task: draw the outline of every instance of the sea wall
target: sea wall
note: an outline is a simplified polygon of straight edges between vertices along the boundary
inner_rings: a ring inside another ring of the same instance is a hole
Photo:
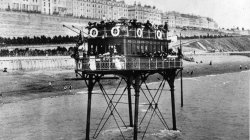
[[[52,44],[36,45],[15,45],[3,47],[0,48],[0,50],[3,49],[7,49],[11,51],[17,48],[20,49],[24,49],[29,48],[29,50],[36,50],[34,49],[41,50],[56,49],[58,47],[65,47],[67,49],[71,48],[69,47],[74,47],[75,45],[74,43],[70,43],[68,44]]]
[[[246,56],[250,57],[250,51],[246,51],[244,52],[231,52],[230,55],[239,55]]]
[[[78,27],[82,27],[86,26],[89,21],[93,21],[94,20],[87,19],[83,19],[68,17],[53,16],[38,14],[32,14],[16,12],[12,12],[0,11],[0,37],[20,37],[27,36],[31,37],[35,36],[39,36],[43,35],[52,37],[53,36],[60,35],[64,36],[68,35],[70,36],[74,36],[77,34],[68,29],[63,27],[63,25],[66,25],[71,27],[73,25]]]
[[[22,70],[27,71],[44,70],[63,69],[73,69],[75,66],[74,59],[73,59],[68,56],[47,56],[49,57],[44,56],[42,57],[0,57],[0,70],[3,71],[5,67],[6,69],[7,67],[7,71],[12,70],[10,71]]]

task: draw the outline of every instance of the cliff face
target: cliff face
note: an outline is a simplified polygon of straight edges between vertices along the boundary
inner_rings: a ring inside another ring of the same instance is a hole
[[[68,29],[63,27],[63,24],[71,27],[73,25],[80,27],[86,26],[87,24],[90,20],[84,19],[69,18],[67,17],[52,16],[37,14],[30,14],[24,13],[10,12],[0,11],[0,37],[20,37],[27,36],[31,37],[35,36],[39,36],[43,35],[52,37],[53,36],[57,35],[67,36],[65,35],[73,36],[77,34],[73,32]]]
[[[209,39],[202,39],[194,40],[190,43],[187,43],[182,46],[189,48],[190,49],[197,49],[205,51],[250,51],[250,36],[245,36],[243,37],[229,37],[225,38]],[[184,42],[188,42],[187,40]]]
[[[10,12],[0,11],[0,37],[20,37],[27,36],[31,37],[36,36],[41,36],[43,35],[52,37],[60,35],[64,36],[68,35],[70,36],[74,36],[77,34],[68,29],[63,27],[63,25],[67,25],[71,27],[71,25],[76,25],[74,26],[82,27],[86,26],[89,21],[93,22],[94,20],[63,17],[43,15],[39,14],[30,14],[24,13]],[[243,37],[230,37],[226,38],[208,39],[187,40],[183,40],[183,42],[190,42],[183,45],[188,51],[195,49],[206,51],[218,50],[219,51],[250,51],[250,36]],[[193,31],[191,32],[186,31],[186,34],[191,35],[196,35],[196,34],[200,35],[207,34],[207,32],[197,31],[198,32]],[[217,33],[211,32],[209,34],[215,34]],[[183,34],[185,35],[185,31]],[[177,44],[178,46],[178,41]]]

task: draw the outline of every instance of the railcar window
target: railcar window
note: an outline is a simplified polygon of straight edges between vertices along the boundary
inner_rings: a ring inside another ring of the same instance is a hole
[[[141,52],[142,54],[145,53],[144,42],[145,41],[141,41]]]
[[[152,52],[155,53],[156,51],[156,47],[155,42],[152,42]]]
[[[145,53],[148,53],[148,47],[146,43],[145,46]]]
[[[130,29],[129,30],[129,36],[133,36],[134,38],[136,35],[136,30],[132,28]]]
[[[136,42],[134,40],[132,43],[132,54],[136,54]]]
[[[151,44],[151,53],[154,53],[154,46],[155,45]]]
[[[154,38],[155,36],[155,35],[154,31],[151,31],[150,34],[150,38]]]
[[[162,39],[166,39],[166,35],[168,35],[166,33],[162,33]]]
[[[109,52],[109,46],[107,44],[103,47],[105,47],[105,53]]]
[[[143,30],[143,37],[146,38],[148,37],[148,31],[147,30]]]
[[[138,40],[136,44],[136,54],[140,54],[141,53],[140,46],[140,41]]]
[[[157,52],[162,52],[161,49],[160,42],[158,40],[157,45]]]
[[[137,45],[136,52],[136,54],[140,54],[140,47],[141,46]]]
[[[92,52],[94,52],[94,48],[93,45],[90,45],[90,49],[89,54],[91,55],[95,54]]]
[[[110,53],[111,55],[114,54],[114,46],[111,44],[109,47]]]
[[[128,40],[127,46],[128,47],[124,49],[127,49],[127,54],[129,55],[132,53],[131,50],[132,52],[131,48],[132,50],[131,46],[132,48],[131,41],[132,40]]]
[[[117,52],[116,53],[120,55],[120,54],[124,53],[122,51],[122,45],[121,44],[117,44],[116,43],[115,48]]]
[[[105,47],[102,45],[101,45],[97,48],[99,48],[99,50],[98,54],[104,54],[105,52]]]
[[[158,52],[159,50],[157,44],[157,43],[158,42],[154,41],[155,52]]]
[[[167,41],[163,43],[166,44],[164,46],[165,52],[168,52],[168,45]]]
[[[161,48],[162,52],[166,52],[165,47],[163,46],[165,46],[164,42],[161,42]]]
[[[147,37],[150,38],[150,30],[148,30],[148,32]]]
[[[153,45],[149,42],[151,41],[147,41],[148,47],[148,52],[151,53],[152,53],[152,49],[151,45]]]
[[[118,52],[117,47],[118,49],[117,45],[112,46],[114,47],[114,54],[118,54]]]
[[[99,50],[98,51],[98,46],[96,45],[94,45],[94,55],[97,55]]]

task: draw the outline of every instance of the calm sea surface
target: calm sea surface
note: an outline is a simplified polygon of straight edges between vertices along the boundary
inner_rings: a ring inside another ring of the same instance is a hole
[[[157,140],[164,139],[197,140],[249,140],[249,105],[250,71],[243,72],[188,78],[184,79],[184,107],[180,108],[180,81],[176,80],[176,88],[175,93],[176,105],[177,127],[180,131],[179,133],[159,133],[164,127],[158,117],[154,114],[148,129],[145,139],[153,139]],[[25,140],[44,139],[63,139],[67,140],[74,139],[85,139],[86,110],[87,98],[86,91],[72,95],[49,98],[45,98],[0,105],[0,139],[6,140],[11,139]],[[101,95],[94,94],[92,104],[91,129],[91,135],[93,135],[98,124],[107,106],[105,99]],[[172,127],[170,94],[167,82],[159,102],[159,107],[169,127]],[[112,115],[97,139],[122,139],[117,128]],[[126,124],[128,124],[128,104],[118,104],[117,109]],[[142,103],[148,103],[141,91],[140,100],[140,112],[139,119],[142,118],[148,107]],[[154,111],[151,108],[140,128],[141,132],[145,130],[151,115]],[[123,131],[126,139],[132,139],[131,130]],[[149,88],[153,89],[160,85],[158,83],[150,83]],[[115,112],[114,115],[119,125],[124,125]],[[122,103],[127,101],[127,95],[120,99]],[[108,93],[113,93],[115,89],[106,89]],[[95,93],[100,93],[99,88],[95,88]],[[151,98],[146,91],[147,98]],[[120,94],[124,88],[119,89]],[[142,133],[138,135],[141,137]],[[115,99],[119,97],[117,95]]]

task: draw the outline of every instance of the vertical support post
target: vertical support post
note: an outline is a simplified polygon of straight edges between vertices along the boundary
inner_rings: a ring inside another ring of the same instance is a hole
[[[137,140],[138,126],[138,118],[139,102],[139,98],[140,82],[140,76],[141,75],[137,74],[135,80],[135,105],[134,120],[134,139],[132,140]]]
[[[176,126],[176,122],[175,107],[175,103],[174,88],[174,79],[173,82],[172,81],[171,79],[171,81],[172,83],[170,84],[171,98],[172,112],[172,118],[173,126],[173,130],[177,130]]]
[[[89,140],[90,132],[90,125],[91,111],[91,104],[92,92],[94,85],[93,79],[93,75],[89,75],[88,91],[88,96],[87,111],[87,116],[86,131],[86,140]]]
[[[150,57],[149,59],[149,70],[150,68]]]
[[[157,63],[157,57],[156,60],[156,68],[157,70],[157,65],[158,61]]]
[[[127,26],[127,38],[129,35],[129,31]]]
[[[126,71],[127,67],[127,58],[123,58],[125,59],[125,63],[124,66],[126,67],[124,67]]]
[[[140,64],[141,62],[139,57],[139,71],[141,68],[140,69]]]
[[[181,88],[181,107],[183,107],[183,77],[182,72],[183,74],[183,70],[182,68],[180,74]]]
[[[173,130],[177,130],[176,126],[176,122],[175,107],[175,102],[174,89],[175,91],[174,87],[174,83],[176,75],[176,69],[172,69],[174,70],[165,71],[167,72],[163,74],[165,75],[163,75],[165,80],[167,80],[170,87],[171,97],[172,114],[172,118]]]
[[[128,103],[129,113],[129,117],[130,125],[128,126],[133,127],[133,119],[132,108],[131,93],[131,80],[132,80],[130,76],[127,81],[127,85],[128,95]]]
[[[137,28],[135,30],[135,36],[134,36],[136,39],[136,34]]]
[[[182,82],[183,78],[182,76],[183,70],[182,68],[180,73],[181,83],[181,107],[183,107],[183,80]],[[182,50],[181,39],[181,31],[180,33],[180,55],[182,55]],[[181,62],[182,57],[179,58],[181,58],[180,60]],[[182,31],[184,29],[180,30]]]

